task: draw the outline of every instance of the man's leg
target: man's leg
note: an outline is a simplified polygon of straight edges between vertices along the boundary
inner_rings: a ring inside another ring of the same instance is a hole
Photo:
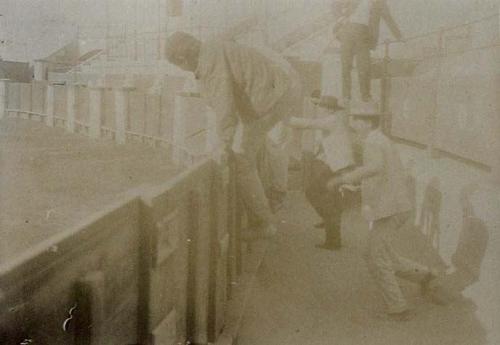
[[[238,153],[234,154],[236,171],[237,181],[241,196],[245,205],[249,209],[249,213],[257,218],[255,222],[260,224],[264,227],[271,224],[272,216],[261,180],[258,174],[257,167],[257,155],[258,151],[262,146],[265,139],[265,135],[259,135],[253,134],[252,138],[247,140],[253,140],[251,145],[247,143],[243,149],[243,153]]]
[[[324,221],[328,216],[329,211],[334,207],[333,199],[330,193],[329,194],[326,187],[328,180],[334,175],[326,164],[314,158],[310,162],[311,177],[310,175],[305,189],[306,197],[317,213]]]
[[[363,101],[367,101],[371,99],[371,67],[370,48],[368,39],[364,33],[360,33],[360,37],[357,39],[355,47],[356,64],[358,71],[358,77],[360,86],[360,90],[361,96]]]
[[[322,247],[332,249],[339,248],[341,244],[341,231],[342,201],[340,193],[328,191],[326,185],[333,174],[327,165],[321,161],[314,159],[311,162],[312,175],[306,187],[305,193],[308,200],[318,214],[323,219],[325,230],[325,241]]]
[[[274,142],[268,138],[266,143],[265,152],[266,157],[264,160],[265,169],[264,170],[267,174],[267,183],[266,190],[271,203],[272,209],[279,208],[282,204],[286,195],[288,187],[288,174],[289,156],[287,150]]]
[[[352,35],[346,35],[347,37],[342,41],[341,46],[341,53],[342,75],[342,95],[345,100],[350,100],[351,98],[352,79],[351,75],[353,60],[354,53],[353,48],[354,41]]]
[[[367,257],[369,270],[378,288],[381,293],[389,314],[396,314],[404,312],[408,309],[407,303],[403,295],[396,277],[396,272],[394,266],[392,250],[390,246],[390,235],[398,225],[398,220],[393,216],[375,221],[372,229],[370,233]]]

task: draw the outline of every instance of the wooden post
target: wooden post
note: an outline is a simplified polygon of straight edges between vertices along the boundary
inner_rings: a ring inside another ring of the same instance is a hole
[[[383,73],[381,80],[381,88],[380,107],[380,111],[382,115],[382,128],[386,135],[390,135],[391,129],[391,120],[389,112],[389,99],[390,95],[389,91],[390,83],[390,78],[388,75],[388,67],[390,60],[390,49],[390,43],[387,39],[384,43]]]
[[[54,85],[53,85],[49,83],[47,86],[47,91],[45,102],[46,116],[47,114],[46,119],[45,121],[47,126],[52,127],[54,127],[54,112],[55,94],[55,90]]]
[[[115,140],[117,144],[124,144],[126,141],[126,128],[128,116],[128,109],[129,93],[132,88],[130,87],[122,87],[115,90],[115,129],[116,131],[115,136]]]
[[[89,134],[90,138],[95,139],[100,138],[101,134],[102,112],[103,90],[105,89],[102,87],[91,87],[89,90]]]
[[[185,146],[185,97],[181,94],[177,94],[175,97],[175,106],[173,126],[173,160],[175,164],[182,164],[184,154],[186,153],[180,148]]]
[[[35,60],[34,63],[34,79],[38,81],[43,80],[47,80],[47,64],[45,61],[39,60]]]
[[[67,109],[66,124],[66,128],[70,133],[74,133],[75,132],[75,128],[76,108],[76,86],[74,85],[68,85],[67,90]]]
[[[437,65],[437,69],[435,75],[435,81],[436,89],[433,96],[434,99],[433,110],[429,115],[428,122],[428,128],[429,132],[427,146],[427,154],[432,158],[438,158],[438,153],[435,148],[437,138],[436,137],[436,130],[437,118],[439,111],[439,86],[442,74],[442,66],[445,55],[444,38],[444,29],[441,29],[439,33],[438,40]]]
[[[2,119],[7,116],[6,110],[8,105],[7,101],[8,79],[0,79],[0,119]]]

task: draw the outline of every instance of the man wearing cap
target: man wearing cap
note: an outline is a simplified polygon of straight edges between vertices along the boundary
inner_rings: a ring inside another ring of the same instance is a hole
[[[408,222],[412,222],[412,205],[406,180],[405,172],[395,145],[388,137],[384,135],[379,127],[379,115],[375,109],[368,113],[351,107],[350,118],[350,125],[363,141],[363,161],[362,165],[351,171],[333,178],[328,184],[328,189],[335,190],[345,184],[356,184],[361,182],[362,206],[363,217],[370,222],[370,233],[366,258],[369,270],[383,296],[389,316],[396,320],[407,320],[411,315],[406,301],[398,283],[397,277],[405,278],[420,284],[424,288],[434,276],[429,269],[404,257],[395,251],[392,242],[401,236],[404,227]]]
[[[344,203],[341,192],[337,189],[328,192],[327,184],[330,179],[350,169],[355,163],[350,135],[345,114],[334,96],[321,96],[320,91],[316,89],[311,96],[311,100],[317,107],[319,118],[292,118],[289,125],[296,128],[321,130],[321,138],[319,147],[311,161],[309,168],[311,172],[305,191],[307,198],[322,220],[321,226],[325,227],[325,242],[317,247],[329,250],[338,250],[341,246],[341,219]]]
[[[294,101],[301,97],[300,88],[292,82],[292,78],[279,65],[256,50],[230,41],[214,41],[202,42],[191,35],[183,32],[175,32],[166,41],[166,55],[168,60],[182,69],[194,73],[200,85],[201,94],[215,111],[218,119],[218,132],[225,145],[226,149],[234,152],[237,182],[244,202],[250,215],[254,215],[260,225],[249,238],[264,238],[272,236],[275,232],[272,213],[257,171],[257,154],[264,146],[267,134],[278,122],[286,118],[292,113]],[[241,133],[238,145],[233,145],[235,129],[240,122]]]

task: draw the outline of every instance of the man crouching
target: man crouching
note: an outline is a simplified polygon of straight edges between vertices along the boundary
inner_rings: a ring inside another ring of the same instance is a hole
[[[435,277],[428,268],[404,257],[397,253],[393,246],[393,241],[402,236],[402,229],[408,222],[412,222],[412,205],[402,163],[398,152],[393,142],[379,129],[380,114],[375,109],[369,113],[351,109],[349,120],[351,126],[363,141],[363,164],[352,171],[334,178],[327,185],[332,191],[343,185],[361,183],[362,211],[364,218],[370,222],[370,232],[366,257],[369,270],[377,285],[387,306],[387,311],[390,318],[401,321],[409,319],[411,315],[409,308],[398,283],[397,277],[407,279],[421,285],[423,289]]]

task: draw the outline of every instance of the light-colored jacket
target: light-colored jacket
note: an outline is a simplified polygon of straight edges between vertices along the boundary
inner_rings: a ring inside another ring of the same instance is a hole
[[[200,92],[217,114],[219,131],[224,141],[231,138],[239,119],[244,123],[255,121],[268,113],[290,87],[291,81],[288,75],[277,63],[266,57],[255,49],[229,41],[221,42],[207,42],[202,45],[199,60],[198,68],[195,74],[200,83]]]
[[[373,221],[408,211],[412,210],[408,187],[406,183],[406,174],[397,149],[390,139],[384,135],[380,129],[371,132],[365,140],[363,146],[363,165],[343,177],[349,182],[356,182],[361,180],[362,206],[363,216],[369,221]]]

